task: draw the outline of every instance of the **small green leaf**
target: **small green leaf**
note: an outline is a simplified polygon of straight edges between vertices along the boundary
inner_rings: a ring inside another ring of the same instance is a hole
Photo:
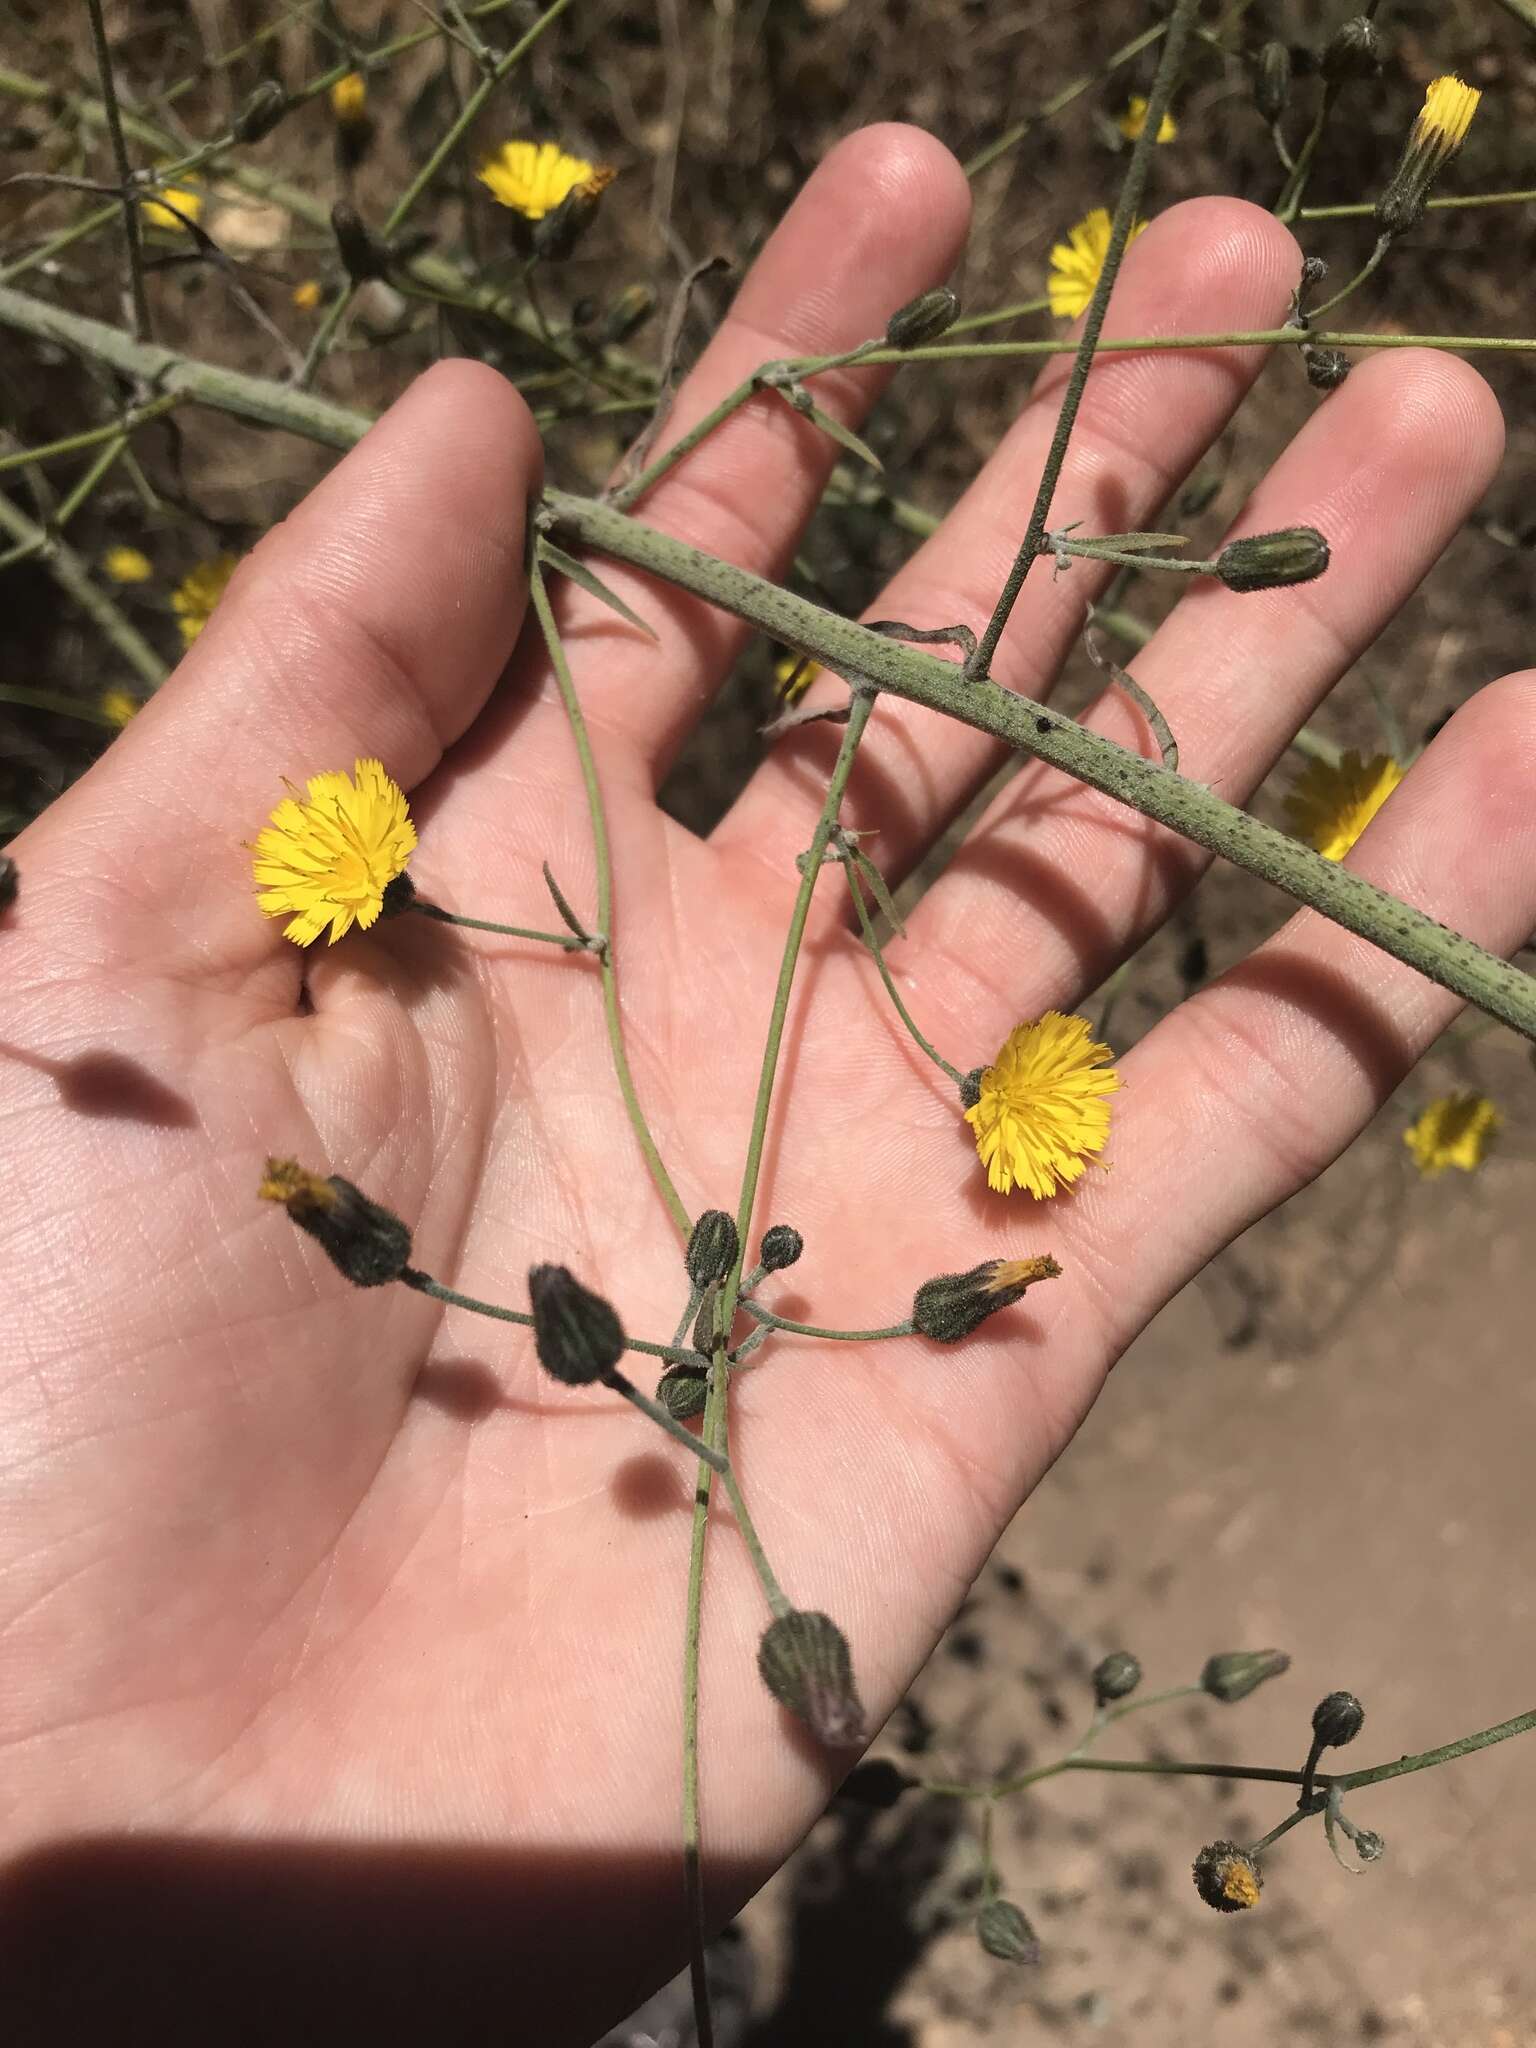
[[[655,630],[591,570],[541,535],[538,541],[539,558],[551,568],[566,577],[654,641],[659,641]]]
[[[769,385],[791,408],[810,421],[847,451],[861,460],[878,473],[883,473],[883,464],[871,448],[851,429],[811,401],[802,386],[793,391],[777,385]]]

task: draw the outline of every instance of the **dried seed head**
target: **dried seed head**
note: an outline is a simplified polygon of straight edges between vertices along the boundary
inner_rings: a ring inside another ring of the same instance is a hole
[[[964,1273],[938,1276],[922,1284],[915,1295],[911,1317],[914,1330],[936,1342],[961,1342],[992,1314],[1017,1302],[1038,1281],[1059,1276],[1061,1268],[1049,1254],[1022,1259],[985,1261]]]
[[[1352,362],[1349,356],[1341,350],[1305,344],[1300,351],[1308,380],[1314,388],[1327,392],[1338,388],[1350,373]]]
[[[1202,1899],[1216,1910],[1226,1912],[1245,1910],[1257,1905],[1262,1887],[1262,1873],[1254,1858],[1231,1841],[1222,1840],[1203,1847],[1193,1865],[1194,1882]]]
[[[293,1221],[317,1240],[330,1259],[356,1286],[373,1287],[397,1280],[408,1266],[412,1241],[406,1225],[394,1214],[368,1199],[350,1182],[338,1176],[322,1177],[309,1172],[295,1161],[269,1158],[258,1196],[282,1204]]]

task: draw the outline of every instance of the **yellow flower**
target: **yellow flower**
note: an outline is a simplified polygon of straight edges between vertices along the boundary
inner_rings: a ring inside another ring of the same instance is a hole
[[[322,294],[319,281],[312,278],[303,281],[294,287],[291,297],[291,303],[298,310],[308,312],[318,307]]]
[[[1104,1149],[1111,1115],[1105,1098],[1121,1087],[1109,1047],[1092,1041],[1088,1020],[1050,1010],[1036,1022],[1021,1024],[1009,1036],[993,1064],[980,1074],[978,1102],[966,1112],[991,1189],[1007,1194],[1017,1183],[1038,1199],[1047,1199],[1082,1175],[1087,1157]]]
[[[1120,118],[1117,124],[1122,135],[1131,142],[1138,140],[1144,130],[1148,108],[1147,98],[1132,94],[1126,111]],[[1158,145],[1166,144],[1176,139],[1178,131],[1172,116],[1165,111],[1155,139]]]
[[[366,116],[367,86],[362,73],[351,71],[335,82],[329,90],[329,103],[333,116],[344,126],[357,124]]]
[[[172,605],[178,617],[183,640],[188,646],[198,637],[212,614],[237,566],[237,559],[233,554],[222,553],[210,560],[197,564],[188,573],[172,596]]]
[[[355,781],[344,772],[327,772],[310,778],[303,800],[295,790],[277,806],[252,849],[259,908],[268,916],[290,916],[283,935],[300,945],[309,945],[328,929],[332,945],[355,923],[366,930],[379,918],[387,886],[403,872],[418,841],[405,796],[376,759],[358,759],[354,768]]]
[[[613,178],[613,170],[567,154],[554,142],[509,141],[482,162],[476,174],[498,203],[523,215],[528,221],[538,221],[559,207],[576,188],[590,189],[595,197]]]
[[[103,693],[99,700],[99,708],[104,717],[121,730],[132,719],[140,708],[140,700],[124,689],[114,688]]]
[[[1105,208],[1095,208],[1070,229],[1067,243],[1055,244],[1050,253],[1050,273],[1047,284],[1051,312],[1058,317],[1076,318],[1087,309],[1101,274],[1110,241],[1111,216]],[[1146,229],[1146,221],[1133,224],[1127,246]]]
[[[1431,1179],[1450,1166],[1471,1173],[1481,1164],[1491,1141],[1503,1121],[1490,1099],[1469,1091],[1442,1097],[1430,1103],[1404,1134],[1404,1142],[1410,1150],[1421,1175]]]
[[[201,215],[203,201],[201,192],[194,187],[166,186],[163,191],[163,203],[156,199],[144,199],[139,202],[141,220],[146,227],[174,231],[184,231],[184,221],[179,215],[195,222]]]
[[[151,561],[141,550],[127,545],[119,545],[108,549],[103,558],[103,569],[110,580],[120,585],[137,584],[149,580],[153,572]]]
[[[813,660],[791,652],[779,659],[775,665],[774,674],[779,697],[789,707],[798,706],[822,672],[821,665]]]
[[[1320,760],[1310,761],[1283,803],[1295,833],[1330,860],[1342,860],[1403,778],[1404,768],[1390,755],[1378,755],[1366,760],[1352,750],[1344,753],[1336,766]]]
[[[1442,161],[1459,150],[1466,136],[1482,95],[1451,74],[1434,79],[1427,89],[1424,104],[1410,139],[1409,148],[1431,151]]]

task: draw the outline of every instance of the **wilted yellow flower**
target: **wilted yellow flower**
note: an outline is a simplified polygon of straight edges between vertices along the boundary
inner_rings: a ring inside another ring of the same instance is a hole
[[[189,645],[198,637],[213,612],[237,566],[237,557],[229,553],[222,553],[207,561],[197,564],[188,573],[172,596],[172,605],[177,614],[184,642]]]
[[[184,230],[184,219],[195,221],[199,219],[203,205],[202,193],[194,186],[166,186],[163,192],[164,203],[157,199],[144,199],[139,202],[140,216],[144,226],[171,231]]]
[[[119,545],[108,549],[103,557],[103,569],[110,580],[121,585],[137,584],[149,580],[153,572],[151,561],[141,550],[127,545]]]
[[[277,806],[252,849],[259,908],[268,916],[290,916],[283,935],[300,945],[309,945],[328,929],[332,945],[355,923],[366,930],[380,917],[386,887],[403,872],[418,841],[405,796],[376,759],[358,759],[351,778],[344,772],[327,772],[310,778],[303,800],[295,790]]]
[[[1126,111],[1119,119],[1117,124],[1122,135],[1132,143],[1139,139],[1145,127],[1149,103],[1145,97],[1132,94]],[[1171,115],[1165,110],[1155,140],[1158,145],[1166,144],[1176,139],[1178,128]]]
[[[498,203],[517,212],[530,221],[538,221],[559,207],[576,188],[590,188],[595,196],[613,179],[613,170],[567,154],[556,142],[509,141],[482,162],[476,174]]]
[[[966,1112],[991,1189],[1007,1194],[1017,1183],[1038,1199],[1047,1199],[1083,1174],[1087,1157],[1104,1149],[1111,1115],[1105,1098],[1121,1087],[1109,1047],[1093,1041],[1087,1019],[1050,1010],[1039,1021],[1018,1025],[979,1080],[979,1100]]]
[[[1480,1165],[1502,1121],[1491,1100],[1467,1090],[1433,1100],[1403,1135],[1421,1175],[1431,1179],[1450,1166],[1470,1173]]]
[[[291,296],[291,303],[298,310],[307,312],[315,309],[320,304],[322,293],[321,286],[318,280],[311,278],[303,281],[294,287]]]
[[[335,82],[329,90],[329,103],[333,115],[342,125],[354,125],[365,117],[367,101],[367,85],[362,73],[351,71]]]
[[[822,672],[821,665],[812,659],[790,652],[776,662],[774,672],[778,696],[789,707],[798,706]]]
[[[99,708],[104,717],[121,730],[132,719],[140,708],[140,700],[124,689],[114,688],[104,692],[99,699]]]
[[[1070,229],[1067,243],[1055,244],[1050,253],[1050,273],[1046,282],[1051,312],[1058,317],[1076,318],[1087,309],[1100,277],[1109,245],[1112,223],[1108,209],[1095,208]],[[1148,224],[1144,221],[1133,224],[1127,246],[1143,232]]]
[[[1344,752],[1337,765],[1312,759],[1283,802],[1295,833],[1327,858],[1342,860],[1403,778],[1404,768],[1390,755],[1376,755],[1365,761],[1354,750]]]

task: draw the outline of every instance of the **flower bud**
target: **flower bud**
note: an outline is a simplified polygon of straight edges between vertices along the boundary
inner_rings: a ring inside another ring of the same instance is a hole
[[[969,1110],[976,1107],[980,1100],[982,1077],[986,1070],[983,1066],[971,1070],[962,1077],[959,1086],[960,1101],[963,1110]]]
[[[1230,1841],[1218,1841],[1202,1848],[1193,1865],[1194,1882],[1202,1899],[1216,1910],[1226,1912],[1245,1910],[1257,1905],[1262,1887],[1262,1873],[1254,1858]]]
[[[1308,582],[1323,574],[1329,563],[1329,544],[1315,528],[1298,527],[1247,537],[1226,544],[1215,561],[1213,574],[1229,589],[1236,592],[1250,592]]]
[[[1020,1910],[1007,1899],[994,1899],[984,1906],[977,1920],[977,1934],[980,1945],[987,1954],[1009,1963],[1031,1965],[1040,1962],[1040,1944],[1030,1924]]]
[[[961,1342],[992,1314],[1017,1302],[1035,1281],[1057,1277],[1062,1269],[1050,1255],[1041,1255],[1027,1259],[986,1261],[961,1274],[942,1275],[926,1282],[917,1290],[910,1318],[916,1331],[936,1342]]]
[[[794,1610],[775,1619],[760,1638],[758,1669],[769,1694],[801,1720],[829,1747],[858,1747],[864,1740],[864,1713],[854,1685],[848,1641],[827,1615],[817,1612]]]
[[[619,345],[631,338],[653,315],[657,303],[654,291],[642,284],[632,284],[619,294],[606,313],[598,336],[604,345]]]
[[[685,1265],[691,1285],[701,1292],[713,1282],[723,1280],[735,1262],[740,1246],[734,1220],[724,1210],[712,1209],[702,1213],[693,1227],[685,1255]]]
[[[616,174],[612,168],[600,166],[583,183],[573,187],[564,200],[533,225],[532,238],[533,250],[546,262],[564,261],[573,251],[596,216],[602,195]]]
[[[1347,377],[1352,367],[1352,362],[1349,356],[1341,350],[1313,345],[1303,345],[1301,353],[1308,381],[1315,388],[1326,392],[1336,389]]]
[[[1332,87],[1351,81],[1374,77],[1380,72],[1382,57],[1381,40],[1369,18],[1361,14],[1342,22],[1323,52],[1320,68],[1324,79]]]
[[[835,1797],[842,1803],[880,1811],[894,1807],[905,1792],[918,1784],[918,1780],[888,1759],[873,1759],[858,1764],[839,1787]]]
[[[584,1287],[565,1266],[546,1264],[530,1268],[528,1280],[537,1354],[547,1373],[568,1384],[579,1385],[599,1380],[616,1368],[625,1348],[622,1327],[615,1311],[606,1300]]]
[[[657,1385],[657,1399],[674,1419],[682,1421],[702,1413],[707,1400],[708,1384],[705,1373],[683,1366],[669,1368]]]
[[[232,124],[231,135],[235,143],[253,143],[262,140],[272,132],[288,112],[291,104],[282,86],[277,81],[269,79],[262,82],[251,93]]]
[[[1376,208],[1377,224],[1385,237],[1397,236],[1413,226],[1421,216],[1431,187],[1444,166],[1460,151],[1482,94],[1449,74],[1433,80],[1393,175]]]
[[[19,871],[15,861],[10,855],[0,854],[0,913],[6,911],[16,902],[19,891]]]
[[[307,1171],[295,1161],[269,1158],[258,1197],[282,1203],[293,1221],[315,1238],[340,1271],[360,1288],[382,1285],[400,1278],[407,1268],[411,1251],[411,1234],[396,1215],[369,1200],[350,1182],[338,1176],[323,1178]]]
[[[1124,1650],[1107,1654],[1093,1670],[1092,1680],[1096,1704],[1102,1706],[1130,1695],[1140,1683],[1143,1669],[1134,1655]]]
[[[885,333],[886,344],[892,348],[911,349],[931,343],[945,333],[958,317],[960,309],[958,297],[952,289],[942,287],[929,290],[908,302],[891,315]]]
[[[1220,1653],[1208,1658],[1201,1675],[1201,1686],[1207,1694],[1227,1704],[1243,1700],[1268,1679],[1283,1674],[1290,1666],[1290,1656],[1285,1652],[1272,1649],[1256,1652]]]
[[[353,285],[360,285],[385,276],[389,266],[388,252],[362,220],[356,209],[346,202],[339,202],[332,208],[331,223],[343,265]]]
[[[1312,1728],[1317,1748],[1334,1748],[1347,1745],[1358,1735],[1365,1719],[1363,1706],[1354,1695],[1345,1691],[1337,1691],[1326,1696],[1315,1709],[1312,1718]]]
[[[1272,126],[1284,113],[1289,101],[1292,79],[1292,62],[1289,47],[1281,41],[1270,41],[1264,45],[1259,54],[1253,77],[1253,95],[1256,107],[1263,119]]]
[[[764,1234],[759,1247],[759,1261],[766,1274],[786,1269],[798,1261],[803,1251],[803,1239],[800,1233],[791,1226],[779,1224],[770,1227]]]

